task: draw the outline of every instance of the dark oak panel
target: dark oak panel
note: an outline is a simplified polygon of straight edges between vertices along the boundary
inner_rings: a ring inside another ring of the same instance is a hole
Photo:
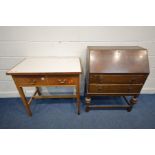
[[[147,75],[107,75],[103,74],[105,75],[101,74],[90,74],[89,81],[89,82],[93,84],[93,83],[106,84],[143,84],[145,81],[147,77]]]
[[[116,85],[118,84],[114,85],[98,84],[90,84],[89,87],[89,92],[92,93],[118,93],[122,94],[121,93],[123,94],[130,93],[128,94],[133,93],[138,93],[141,89],[143,85],[138,84],[136,85]]]
[[[146,49],[136,46],[100,46],[90,46],[89,48],[88,46],[87,61],[86,86],[86,111],[89,111],[91,107],[95,108],[93,107],[100,108],[96,105],[91,106],[91,97],[94,96],[123,96],[128,105],[126,107],[128,111],[131,111],[132,107],[137,101],[137,97],[138,97],[143,86],[149,74],[149,70],[148,53]],[[129,101],[124,97],[127,96],[131,96],[131,100]],[[109,107],[121,107],[121,105],[119,106],[113,106],[113,105]],[[105,108],[108,106],[101,106],[102,108],[105,107]],[[122,108],[124,107],[123,105]]]
[[[91,50],[90,48],[90,73],[149,73],[149,67],[148,60],[147,51],[142,49],[137,50],[137,49],[130,50],[124,49],[126,50],[121,49],[121,50],[114,49],[104,50]]]

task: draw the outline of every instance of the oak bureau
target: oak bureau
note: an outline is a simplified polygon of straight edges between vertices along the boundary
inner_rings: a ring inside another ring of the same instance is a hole
[[[106,46],[89,46],[88,49],[87,57],[86,82],[86,109],[87,113],[90,109],[109,108],[124,108],[128,110],[129,111],[131,111],[133,106],[137,101],[137,97],[138,97],[143,86],[149,74],[149,69],[148,54],[146,49],[140,47],[134,46],[128,46],[130,47],[124,46],[114,46],[110,47]],[[122,96],[125,100],[128,103],[124,105],[117,105],[119,104],[111,105],[98,105],[91,104],[91,97],[93,97],[94,96]],[[127,100],[126,96],[131,96],[131,97],[130,101]]]
[[[13,68],[7,72],[7,75],[11,75],[14,81],[16,86],[27,112],[31,117],[32,113],[30,109],[30,105],[32,101],[32,99],[49,98],[76,98],[77,100],[77,113],[80,114],[80,82],[81,66],[79,58],[65,57],[66,58],[60,57],[51,57],[47,58],[29,58],[24,60]],[[58,95],[47,96],[43,96],[39,88],[39,87],[43,87],[42,86],[48,87],[53,86],[63,86],[67,87],[74,86],[76,89],[76,94],[70,95],[62,95],[58,96]],[[31,97],[29,101],[27,101],[25,94],[23,90],[23,87],[36,87],[36,91],[35,91],[33,96]]]

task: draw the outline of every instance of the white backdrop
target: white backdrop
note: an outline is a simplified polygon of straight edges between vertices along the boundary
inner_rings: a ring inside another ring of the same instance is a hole
[[[84,72],[81,78],[81,96],[83,93],[85,70],[86,50],[87,46],[113,46],[117,45],[122,46],[131,45],[135,46],[136,45],[141,46],[148,49],[149,54],[150,68],[151,72],[147,81],[142,91],[144,93],[155,93],[155,27],[117,27],[112,27],[0,27],[0,97],[11,97],[18,96],[15,86],[10,76],[5,75],[6,71],[19,62],[24,58],[29,57],[38,57],[61,56],[75,56],[81,58],[83,70]],[[27,95],[31,94],[32,90],[28,88],[26,91]],[[65,89],[61,89],[62,92],[66,92],[71,90]],[[51,91],[58,91],[58,89],[56,88]]]

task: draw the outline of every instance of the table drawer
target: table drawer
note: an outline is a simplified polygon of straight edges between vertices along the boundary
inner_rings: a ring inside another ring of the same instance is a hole
[[[78,76],[67,76],[59,75],[61,76],[57,75],[59,76],[47,76],[48,84],[51,85],[76,85],[78,82]]]
[[[49,85],[76,85],[78,82],[78,76],[69,76],[59,75],[55,75],[49,76],[51,75],[44,76],[36,75],[30,76],[32,75],[25,75],[27,76],[23,75],[25,76],[15,76],[14,79],[17,84],[21,86],[39,86],[46,85],[44,86]]]
[[[88,89],[90,93],[136,93],[140,92],[143,85],[135,84],[137,85],[125,85],[127,84],[121,85],[114,85],[116,84],[112,85],[108,85],[104,84],[105,85],[101,84],[100,85],[98,84],[90,84]]]
[[[93,84],[93,83],[100,84],[143,84],[145,81],[147,77],[146,75],[101,75],[103,74],[99,75],[90,74],[89,81],[89,82]]]
[[[48,85],[46,76],[35,75],[31,76],[32,75],[25,75],[27,76],[23,75],[25,76],[18,76],[14,77],[15,82],[19,85],[24,86],[35,86]]]

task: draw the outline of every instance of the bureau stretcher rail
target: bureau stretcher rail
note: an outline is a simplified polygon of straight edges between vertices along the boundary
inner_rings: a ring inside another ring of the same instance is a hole
[[[126,111],[130,112],[132,109],[133,104],[130,103],[126,97],[127,96],[123,96],[123,98],[127,104],[128,105],[93,105],[89,104],[88,106],[88,102],[90,102],[89,99],[86,99],[87,104],[86,108],[86,112],[87,112],[91,109],[89,108],[98,109],[103,109],[114,108],[112,109],[117,108],[124,108],[128,110]]]

